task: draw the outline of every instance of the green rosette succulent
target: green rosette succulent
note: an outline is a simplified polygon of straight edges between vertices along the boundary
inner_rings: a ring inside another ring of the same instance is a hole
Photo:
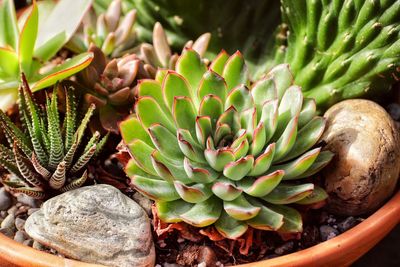
[[[233,239],[240,237],[250,227],[287,233],[302,232],[302,221],[299,212],[288,205],[293,204],[303,205],[323,201],[327,196],[324,190],[310,182],[304,182],[304,178],[310,177],[324,167],[332,159],[332,153],[315,146],[324,130],[326,120],[317,116],[314,99],[304,98],[300,87],[293,85],[293,78],[287,65],[275,66],[267,76],[250,86],[244,58],[238,51],[230,57],[224,50],[208,67],[193,49],[186,49],[176,62],[176,70],[159,70],[155,80],[142,80],[137,89],[138,99],[135,105],[135,113],[120,124],[120,131],[125,145],[132,157],[125,169],[133,187],[156,202],[156,210],[161,220],[168,223],[184,222],[197,227],[213,225],[225,237]]]
[[[13,105],[17,99],[21,73],[24,72],[30,85],[32,90],[36,91],[47,87],[78,72],[90,64],[93,55],[89,53],[84,53],[67,60],[61,64],[48,69],[46,65],[51,58],[53,58],[66,42],[78,26],[83,15],[88,6],[88,1],[82,1],[74,7],[67,10],[59,10],[64,8],[68,1],[63,0],[58,2],[55,6],[51,6],[51,11],[48,17],[43,17],[46,5],[40,5],[33,1],[33,5],[17,20],[15,8],[12,0],[5,0],[0,3],[0,109],[5,111]],[[62,22],[67,16],[70,22],[54,24],[54,16]]]
[[[276,62],[284,62],[290,64],[297,84],[301,85],[306,96],[315,98],[320,109],[324,109],[343,99],[382,95],[387,92],[395,81],[399,79],[400,67],[400,1],[396,0],[381,1],[377,0],[358,1],[348,0],[337,0],[333,1],[311,0],[304,1],[290,0],[282,0],[282,9],[283,21],[288,27],[287,45],[279,48],[276,54]]]
[[[60,116],[58,111],[56,86],[51,98],[47,98],[45,110],[39,107],[34,98],[27,82],[23,76],[23,83],[19,90],[19,109],[23,124],[22,128],[17,127],[0,109],[0,126],[8,142],[9,147],[0,143],[0,165],[12,173],[0,181],[11,191],[25,194],[38,199],[47,198],[56,194],[77,188],[84,184],[87,179],[87,172],[85,168],[91,158],[95,156],[104,145],[107,139],[107,135],[100,139],[100,135],[97,131],[82,147],[85,130],[95,107],[91,106],[79,124],[77,115],[75,98],[71,87],[66,91],[66,111],[63,124],[60,124]]]

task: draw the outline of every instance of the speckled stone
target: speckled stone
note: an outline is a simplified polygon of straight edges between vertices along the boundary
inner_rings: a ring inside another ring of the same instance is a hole
[[[43,204],[41,209],[30,216],[25,223],[25,230],[32,238],[68,257],[86,262],[102,264],[109,266],[127,267],[132,266],[140,267],[155,266],[155,251],[151,231],[149,219],[144,210],[134,201],[112,186],[106,185],[94,185],[70,191],[49,200]]]

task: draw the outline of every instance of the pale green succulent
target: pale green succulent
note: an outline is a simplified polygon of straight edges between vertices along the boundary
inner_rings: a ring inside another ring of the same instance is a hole
[[[23,127],[19,128],[0,109],[0,126],[8,142],[8,147],[0,143],[0,165],[9,171],[11,175],[4,176],[1,181],[11,192],[22,193],[40,199],[47,198],[59,193],[78,188],[84,184],[88,176],[85,168],[91,158],[95,156],[105,144],[108,134],[101,139],[98,132],[94,133],[84,146],[85,130],[94,110],[94,104],[90,107],[82,120],[78,123],[78,113],[76,109],[76,101],[71,87],[66,90],[66,111],[63,123],[60,123],[60,117],[57,100],[57,87],[55,87],[51,98],[47,98],[45,110],[41,108],[35,100],[27,82],[23,76],[23,83],[19,90],[19,106]]]
[[[72,75],[78,72],[90,64],[92,58],[92,54],[88,53],[81,54],[73,58],[67,60],[63,63],[48,70],[45,70],[46,63],[59,51],[68,39],[79,23],[82,16],[89,1],[83,1],[75,6],[82,9],[77,11],[73,8],[62,11],[68,1],[64,0],[58,2],[55,6],[51,6],[51,12],[45,17],[43,11],[47,10],[48,5],[37,5],[35,1],[28,11],[25,12],[17,22],[15,8],[12,0],[5,0],[0,5],[0,109],[5,110],[9,108],[16,102],[20,83],[20,76],[23,71],[33,91],[39,90],[52,85],[56,82]],[[60,23],[54,26],[54,16],[61,22],[67,16],[70,20],[68,23]]]
[[[123,140],[132,157],[125,169],[133,187],[156,202],[157,213],[161,220],[168,223],[185,222],[197,227],[213,225],[225,237],[235,239],[245,233],[249,226],[257,229],[284,232],[301,232],[302,222],[299,212],[288,204],[309,204],[323,201],[327,196],[324,190],[310,182],[303,182],[303,178],[310,177],[326,165],[332,159],[332,153],[315,146],[324,130],[326,120],[316,115],[316,106],[313,99],[303,98],[301,88],[292,84],[293,78],[287,65],[275,66],[266,77],[253,84],[250,89],[247,69],[242,55],[238,52],[231,56],[223,51],[208,67],[193,49],[186,49],[176,62],[176,71],[159,69],[156,80],[143,80],[137,87],[138,100],[135,105],[136,114],[121,123],[120,130]]]
[[[136,18],[136,10],[131,10],[125,14],[122,14],[121,0],[112,0],[105,11],[97,15],[92,8],[85,17],[81,26],[81,30],[76,33],[67,44],[67,47],[74,52],[81,53],[87,51],[91,44],[93,44],[100,48],[106,56],[115,57],[119,57],[135,49],[136,43],[136,34],[134,25]]]

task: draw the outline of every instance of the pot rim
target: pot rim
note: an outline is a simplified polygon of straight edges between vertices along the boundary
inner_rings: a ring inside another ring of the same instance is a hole
[[[334,238],[303,250],[275,258],[242,265],[239,267],[280,267],[289,266],[293,267],[308,266],[332,266],[332,264],[339,266],[348,266],[368,251],[396,226],[400,221],[400,191],[396,191],[398,192],[384,205],[361,223]],[[32,248],[19,243],[11,239],[0,233],[0,258],[11,264],[4,266],[31,266],[54,267],[62,266],[75,267],[99,267],[103,265],[92,264],[70,259],[63,258],[41,251]]]

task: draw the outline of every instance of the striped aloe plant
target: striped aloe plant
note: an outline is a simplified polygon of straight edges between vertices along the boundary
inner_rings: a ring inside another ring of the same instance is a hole
[[[327,196],[323,190],[310,182],[303,182],[305,178],[310,177],[326,165],[332,157],[332,153],[315,146],[324,130],[326,120],[316,115],[316,105],[313,99],[304,98],[300,87],[293,85],[293,78],[287,65],[276,66],[267,76],[250,86],[246,65],[242,55],[238,52],[230,56],[224,51],[208,66],[193,49],[186,49],[176,62],[176,70],[159,70],[155,80],[143,80],[139,83],[137,92],[139,97],[135,106],[136,114],[121,123],[120,129],[124,142],[132,157],[125,168],[134,188],[155,201],[158,215],[164,221],[170,223],[183,221],[197,227],[213,225],[225,237],[235,239],[245,233],[249,226],[257,229],[278,231],[286,233],[302,231],[302,221],[299,212],[288,204],[309,204],[323,201]]]
[[[0,111],[0,122],[1,128],[8,141],[9,147],[0,144],[0,165],[7,169],[11,174],[2,179],[2,183],[12,191],[25,194],[35,198],[43,199],[60,192],[64,192],[79,187],[84,184],[87,178],[85,167],[91,158],[97,154],[107,140],[107,135],[100,139],[100,134],[96,131],[84,147],[80,147],[83,139],[86,127],[95,108],[91,105],[78,127],[77,122],[76,102],[71,87],[66,92],[66,112],[62,126],[60,123],[60,117],[57,106],[57,94],[55,90],[51,97],[47,99],[44,110],[36,102],[24,76],[22,85],[19,89],[19,107],[23,125],[22,129],[18,128],[3,111]]]

